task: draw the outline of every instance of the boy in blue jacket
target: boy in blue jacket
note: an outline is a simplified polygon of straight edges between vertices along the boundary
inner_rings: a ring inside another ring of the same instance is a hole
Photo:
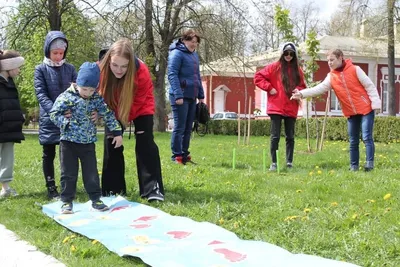
[[[68,214],[73,213],[73,201],[75,197],[79,165],[80,159],[82,170],[82,175],[85,189],[92,203],[92,207],[96,210],[103,211],[109,209],[100,199],[101,195],[101,191],[97,166],[95,147],[96,137],[97,132],[95,123],[91,120],[91,115],[93,111],[97,111],[103,118],[107,127],[112,131],[114,137],[113,142],[116,148],[122,146],[122,129],[113,112],[109,110],[103,99],[96,91],[100,78],[100,69],[96,63],[85,62],[81,66],[75,83],[57,98],[50,112],[50,118],[52,122],[60,128],[60,151],[61,173],[61,200],[63,204],[60,211],[64,214]],[[70,113],[70,116],[65,116],[66,113]]]

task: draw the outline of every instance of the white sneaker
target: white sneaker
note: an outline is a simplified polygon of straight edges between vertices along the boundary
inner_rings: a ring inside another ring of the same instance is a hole
[[[18,196],[18,194],[14,189],[10,188],[9,188],[5,190],[3,188],[0,192],[0,198],[4,198],[12,196],[12,197],[17,196]]]

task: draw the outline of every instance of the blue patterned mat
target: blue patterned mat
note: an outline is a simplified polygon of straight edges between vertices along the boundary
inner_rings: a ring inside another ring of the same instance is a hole
[[[173,216],[150,206],[128,201],[122,197],[107,197],[102,199],[111,209],[105,212],[92,211],[91,202],[83,203],[74,203],[74,214],[68,215],[60,214],[61,201],[55,202],[43,206],[43,212],[60,224],[72,231],[99,241],[110,250],[121,256],[128,255],[140,258],[147,264],[154,267],[226,267],[230,266],[273,267],[287,267],[291,266],[302,267],[313,267],[317,266],[332,267],[355,267],[356,265],[303,254],[293,254],[282,248],[265,242],[241,240],[233,233],[213,224],[206,222],[197,222],[185,217]]]

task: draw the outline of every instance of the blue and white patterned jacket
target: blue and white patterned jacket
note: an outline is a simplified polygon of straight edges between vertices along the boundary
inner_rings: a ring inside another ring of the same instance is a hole
[[[70,141],[71,142],[85,144],[93,143],[97,141],[97,137],[96,135],[97,131],[95,123],[91,119],[91,113],[96,110],[100,116],[102,116],[108,129],[112,132],[114,136],[118,136],[122,135],[122,129],[113,112],[108,107],[101,96],[96,91],[91,97],[87,99],[82,98],[75,87],[77,85],[73,84],[67,90],[58,96],[50,112],[50,118],[52,122],[60,128],[61,133],[60,140]],[[65,118],[64,114],[67,110],[71,110],[72,116],[69,118]]]

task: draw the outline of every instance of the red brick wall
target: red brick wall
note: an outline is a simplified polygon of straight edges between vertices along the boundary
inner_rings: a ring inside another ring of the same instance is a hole
[[[255,87],[253,82],[253,78],[234,77],[216,76],[212,77],[211,89],[213,90],[220,85],[225,85],[232,91],[227,93],[225,105],[225,111],[230,111],[240,113],[247,113],[249,110],[244,111],[245,103],[244,105],[245,97],[245,84],[246,82],[248,99],[251,95],[252,99],[251,112],[253,112],[255,108]],[[206,82],[208,92],[207,95],[207,105],[212,107],[211,113],[215,113],[214,112],[213,102],[210,106],[210,99],[209,95],[210,89],[210,75],[202,78],[203,82]],[[238,101],[240,101],[241,108],[240,112],[238,112]],[[214,91],[213,94],[211,101],[214,102]]]

